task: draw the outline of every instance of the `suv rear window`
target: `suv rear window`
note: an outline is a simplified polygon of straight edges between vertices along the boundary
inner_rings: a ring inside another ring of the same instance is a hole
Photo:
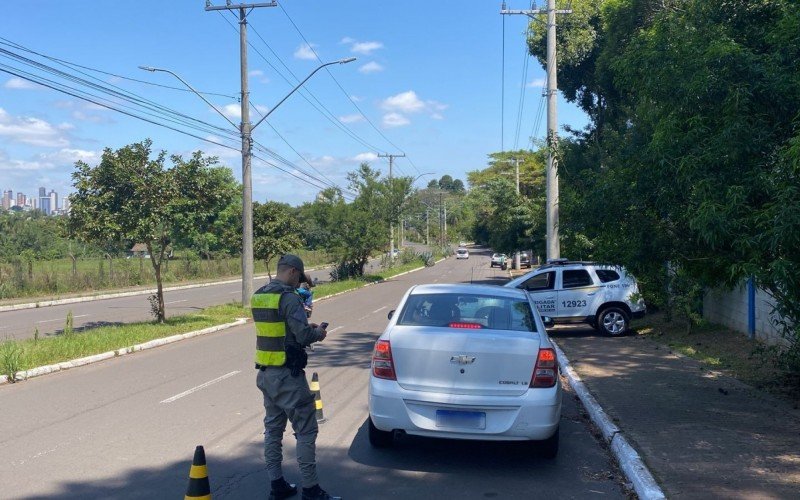
[[[564,270],[562,276],[563,288],[575,288],[587,286],[591,286],[593,283],[588,271],[582,269],[577,270]]]
[[[618,273],[613,270],[609,270],[597,269],[595,271],[597,275],[601,282],[606,283],[618,280],[620,277]]]
[[[398,320],[397,325],[444,327],[504,330],[532,332],[537,331],[529,302],[524,299],[483,295],[446,293],[444,294],[414,294],[409,297]]]

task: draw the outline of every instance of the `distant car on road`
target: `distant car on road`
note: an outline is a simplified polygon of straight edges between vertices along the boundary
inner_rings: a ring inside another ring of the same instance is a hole
[[[469,251],[465,248],[458,248],[456,251],[456,259],[468,259],[469,257]]]
[[[505,261],[503,260],[507,261],[507,257],[503,254],[499,253],[493,253],[491,258],[490,265],[491,268],[498,267],[502,267],[502,263]]]
[[[558,451],[562,392],[555,350],[546,332],[544,323],[527,294],[521,290],[488,285],[441,284],[414,286],[406,293],[397,310],[389,313],[390,323],[375,344],[369,386],[369,442],[376,447],[390,446],[396,432],[428,437],[501,441],[535,441],[544,457],[554,458]]]
[[[520,251],[519,254],[520,264],[520,268],[530,268],[532,267],[530,255],[527,251]],[[512,264],[513,269],[516,264],[516,254],[511,258]]]
[[[587,262],[572,262],[565,259],[560,259],[508,282],[504,287],[519,288],[527,291],[541,314],[552,317],[555,323],[587,323],[608,335],[619,336],[627,332],[632,318],[640,318],[644,316],[646,309],[635,278],[620,266]]]

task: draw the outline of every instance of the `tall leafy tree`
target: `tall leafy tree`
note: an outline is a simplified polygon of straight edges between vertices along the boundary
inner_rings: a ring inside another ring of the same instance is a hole
[[[219,185],[210,179],[218,175],[211,169],[216,160],[204,157],[199,151],[187,159],[177,156],[170,157],[171,166],[167,166],[167,153],[162,151],[152,157],[152,141],[147,140],[115,150],[106,147],[98,165],[93,167],[83,162],[77,162],[72,177],[76,191],[71,198],[72,206],[68,222],[70,234],[83,240],[102,244],[123,239],[146,244],[156,279],[157,289],[153,308],[158,322],[165,321],[165,311],[162,280],[162,268],[169,248],[174,241],[187,238],[188,234],[207,223],[208,214],[214,210],[218,193],[211,192]]]
[[[254,257],[264,261],[271,279],[270,265],[273,259],[277,256],[299,248],[303,243],[301,236],[302,226],[295,213],[289,205],[272,201],[264,203],[254,202],[253,207],[254,247]]]

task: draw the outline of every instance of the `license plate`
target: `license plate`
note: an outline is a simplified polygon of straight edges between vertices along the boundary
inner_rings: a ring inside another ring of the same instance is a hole
[[[436,427],[443,427],[465,428],[474,429],[486,429],[486,414],[483,412],[477,412],[446,410],[437,410],[436,415]]]

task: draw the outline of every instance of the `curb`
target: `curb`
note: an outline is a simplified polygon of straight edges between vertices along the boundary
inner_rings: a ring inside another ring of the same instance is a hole
[[[594,423],[601,431],[604,441],[609,445],[620,467],[640,499],[665,499],[666,497],[638,453],[628,442],[622,434],[621,429],[612,422],[578,375],[573,369],[564,353],[556,343],[552,341],[558,356],[559,367],[566,376]]]
[[[126,292],[119,292],[96,295],[89,295],[60,299],[47,300],[36,302],[0,306],[0,312],[4,312],[44,307],[109,299],[150,294],[158,292],[156,288],[140,290]],[[164,292],[206,287],[241,282],[241,278],[228,280],[199,283],[169,287],[163,289]],[[267,278],[269,275],[257,275],[253,279],[260,279]],[[306,271],[314,271],[325,268],[323,267],[308,268]]]
[[[153,340],[143,343],[73,360],[33,368],[16,373],[17,381],[27,380],[31,378],[90,364],[148,349],[207,334],[245,324],[249,319],[241,318],[233,322],[214,326],[203,329]],[[0,385],[11,383],[6,375],[1,375],[0,380]]]

